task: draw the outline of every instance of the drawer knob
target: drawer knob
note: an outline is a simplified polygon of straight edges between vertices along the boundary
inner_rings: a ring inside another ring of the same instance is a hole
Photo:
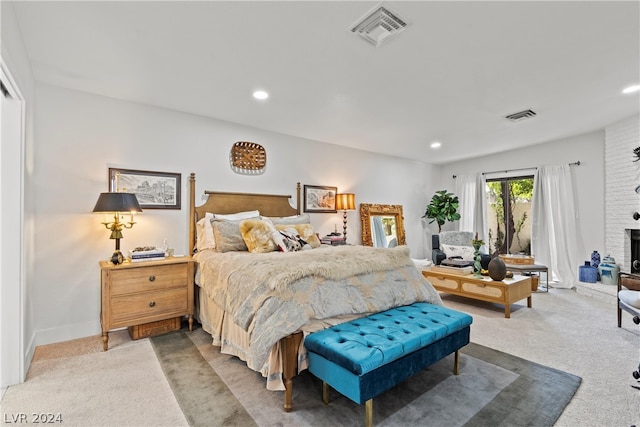
[[[156,276],[152,275],[149,277],[149,281],[151,282],[155,281],[155,277]]]
[[[154,302],[156,301],[150,301],[149,303],[149,307],[154,307],[156,303]]]

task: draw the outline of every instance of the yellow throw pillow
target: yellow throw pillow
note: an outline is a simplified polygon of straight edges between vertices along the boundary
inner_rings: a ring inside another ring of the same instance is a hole
[[[321,246],[321,243],[318,237],[315,233],[311,224],[276,224],[275,227],[278,230],[294,229],[300,237],[301,239],[306,241],[312,248],[317,248]]]
[[[273,225],[270,221],[257,219],[249,219],[241,221],[240,225],[240,230],[243,239],[249,251],[253,253],[263,253],[275,251],[277,247],[271,236],[275,230]]]

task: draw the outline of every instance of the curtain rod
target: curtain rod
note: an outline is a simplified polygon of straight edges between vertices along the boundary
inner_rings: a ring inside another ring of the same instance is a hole
[[[530,167],[532,168],[523,168],[504,170],[499,170],[488,172],[483,172],[482,175],[484,175],[496,173],[501,172],[505,173],[517,171],[528,170],[533,169],[537,170],[539,168],[535,167]],[[577,162],[572,162],[567,165],[571,166],[579,166],[581,165],[581,161],[575,161]],[[457,175],[453,175],[453,179],[457,179]]]

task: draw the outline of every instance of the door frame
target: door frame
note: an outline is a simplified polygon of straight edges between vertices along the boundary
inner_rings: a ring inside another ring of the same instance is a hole
[[[0,390],[10,385],[24,382],[26,374],[25,369],[25,314],[26,252],[24,224],[25,202],[25,182],[26,112],[25,99],[2,57],[0,55],[0,79],[11,99],[18,104],[10,106],[16,110],[10,123],[3,122],[2,126],[13,126],[16,137],[12,137],[10,141],[3,141],[0,156],[0,187],[5,187],[0,196],[0,232],[1,239],[0,253],[0,347],[2,351],[0,358]],[[7,115],[0,106],[0,118]],[[7,184],[11,182],[11,190],[6,192]]]

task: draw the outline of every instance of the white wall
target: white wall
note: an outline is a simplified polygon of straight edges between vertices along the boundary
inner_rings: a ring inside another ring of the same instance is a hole
[[[549,142],[533,146],[449,164],[441,167],[444,187],[452,190],[456,187],[452,175],[474,174],[480,172],[503,171],[509,169],[529,168],[545,165],[565,164],[580,161],[581,165],[571,167],[576,187],[576,199],[579,216],[579,230],[582,236],[584,247],[579,259],[590,260],[590,255],[593,250],[597,250],[602,254],[605,250],[604,229],[605,231],[604,208],[605,204],[604,199],[605,192],[604,179],[604,131],[591,133]]]
[[[631,271],[630,233],[624,230],[640,229],[640,225],[633,217],[633,212],[640,212],[640,196],[633,191],[640,183],[640,162],[635,161],[633,150],[640,145],[640,116],[636,115],[605,127],[606,141],[606,246],[605,255],[610,253],[615,259],[617,264],[621,266],[622,270],[627,272]]]
[[[418,162],[364,152],[260,130],[221,121],[135,104],[45,85],[37,85],[37,112],[35,174],[35,246],[36,261],[34,289],[30,302],[33,306],[37,345],[99,334],[100,290],[98,260],[107,258],[113,252],[114,242],[100,223],[102,215],[90,213],[100,192],[108,191],[107,172],[108,166],[146,170],[182,173],[182,210],[147,210],[137,217],[138,224],[125,232],[121,245],[123,252],[140,245],[160,244],[165,237],[178,254],[187,252],[188,175],[196,172],[198,196],[206,189],[229,191],[263,192],[295,195],[296,183],[337,186],[338,190],[356,193],[356,202],[403,204],[408,243],[413,257],[423,257],[423,233],[420,217],[434,188],[431,184],[435,167]],[[247,176],[234,173],[229,167],[229,152],[233,143],[242,140],[257,142],[265,147],[267,154],[267,169],[261,176]],[[330,214],[312,214],[312,223],[317,232],[324,234],[342,227],[342,213]],[[348,217],[348,235],[352,243],[360,243],[359,212],[349,212]]]

